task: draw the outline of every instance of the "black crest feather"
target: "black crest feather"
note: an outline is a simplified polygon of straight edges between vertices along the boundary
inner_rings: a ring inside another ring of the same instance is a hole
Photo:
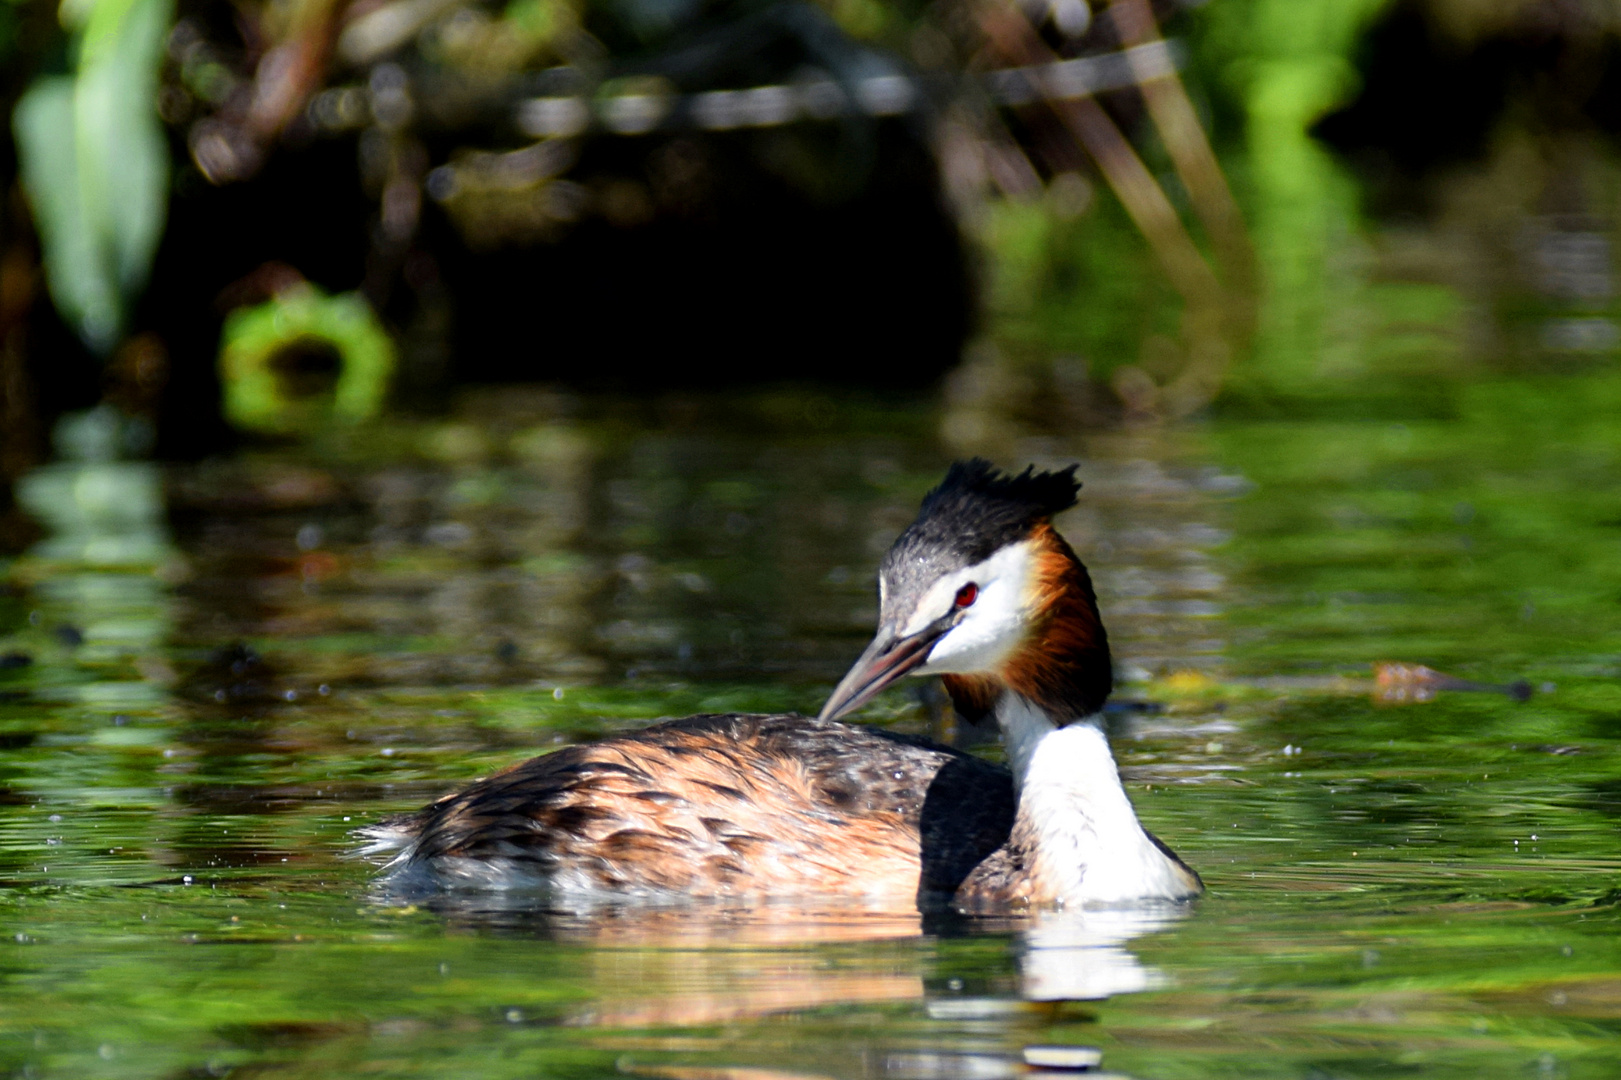
[[[963,566],[980,562],[1005,545],[1024,539],[1037,524],[1074,505],[1081,485],[1075,477],[1076,465],[1052,472],[1036,472],[1033,466],[1016,475],[1003,473],[986,460],[977,457],[953,464],[941,484],[924,497],[918,518],[903,533],[885,559],[886,569],[897,570],[916,559],[946,556]]]

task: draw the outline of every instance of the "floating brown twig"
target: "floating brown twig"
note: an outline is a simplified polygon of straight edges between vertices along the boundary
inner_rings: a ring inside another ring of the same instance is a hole
[[[1530,683],[1522,679],[1508,684],[1483,683],[1449,676],[1423,665],[1399,662],[1379,662],[1374,665],[1375,677],[1374,700],[1384,704],[1411,704],[1432,701],[1440,691],[1466,691],[1502,693],[1518,701],[1528,700],[1532,693]]]

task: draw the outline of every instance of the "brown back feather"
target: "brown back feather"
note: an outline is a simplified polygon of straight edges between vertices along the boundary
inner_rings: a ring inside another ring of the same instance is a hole
[[[512,766],[399,822],[418,836],[413,862],[446,858],[515,858],[547,871],[583,873],[604,887],[667,889],[692,893],[785,892],[813,890],[914,895],[921,889],[948,891],[1006,837],[1014,813],[1011,780],[1004,770],[946,747],[857,726],[795,716],[697,716],[562,750]]]

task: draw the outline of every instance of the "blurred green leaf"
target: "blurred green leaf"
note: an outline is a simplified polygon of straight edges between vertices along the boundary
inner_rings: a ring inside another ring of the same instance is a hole
[[[63,10],[64,21],[78,28],[78,63],[75,75],[41,77],[22,96],[12,117],[23,177],[43,243],[48,283],[59,312],[93,350],[105,356],[118,343],[132,301],[145,284],[164,224],[169,166],[164,138],[155,107],[158,69],[173,11],[172,0],[96,0]]]

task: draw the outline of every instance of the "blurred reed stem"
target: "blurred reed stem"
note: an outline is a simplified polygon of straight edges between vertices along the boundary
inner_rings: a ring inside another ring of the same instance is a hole
[[[1115,387],[1131,412],[1180,416],[1204,406],[1218,392],[1232,357],[1234,342],[1247,337],[1254,322],[1254,261],[1238,210],[1179,79],[1173,74],[1146,78],[1141,85],[1153,119],[1228,272],[1228,287],[1217,277],[1156,179],[1118,126],[1093,97],[1045,102],[1092,160],[1149,245],[1158,263],[1185,303],[1182,331],[1185,360],[1179,373],[1162,388],[1137,367],[1122,368]],[[982,9],[980,25],[1001,61],[1024,67],[1051,64],[1060,59],[1040,38],[1029,21],[1017,8],[997,5]],[[1151,13],[1139,0],[1119,0],[1134,45],[1159,38]]]
[[[1255,325],[1256,275],[1255,253],[1239,208],[1185,88],[1178,76],[1150,72],[1142,55],[1129,51],[1130,47],[1162,41],[1148,0],[1112,0],[1109,12],[1138,79],[1138,85],[1172,163],[1212,244],[1229,295],[1228,324],[1236,339],[1248,339]]]

